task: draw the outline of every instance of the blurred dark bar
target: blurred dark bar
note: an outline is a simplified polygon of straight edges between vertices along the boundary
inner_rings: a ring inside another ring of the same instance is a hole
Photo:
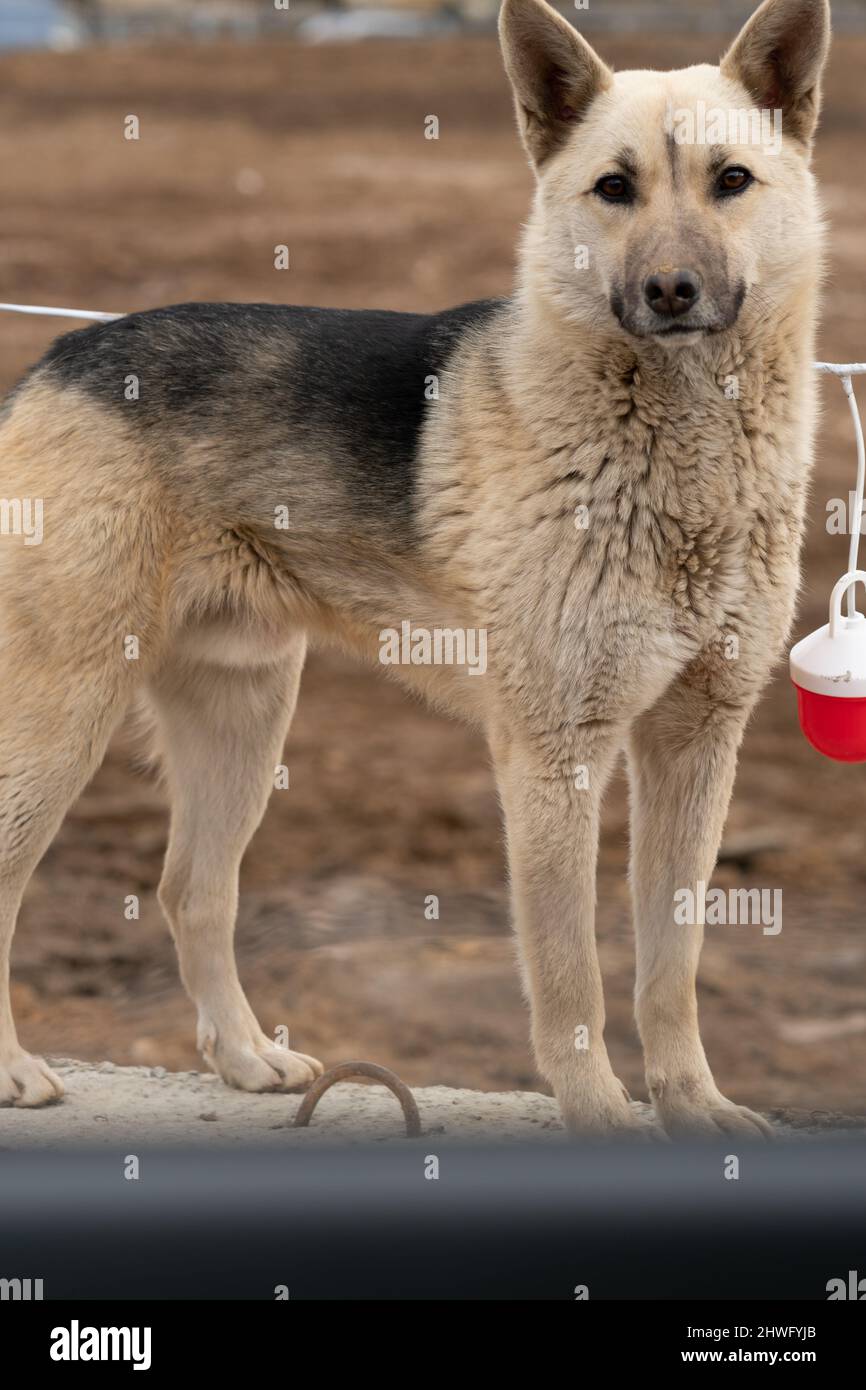
[[[857,1270],[866,1279],[866,1144],[858,1140],[775,1145],[601,1147],[560,1144],[487,1148],[438,1146],[433,1135],[425,1143],[336,1149],[139,1151],[139,1180],[125,1179],[125,1155],[112,1152],[7,1153],[0,1160],[0,1278],[43,1279],[44,1299],[274,1299],[281,1285],[292,1299],[573,1300],[584,1285],[590,1299],[827,1300],[827,1282]],[[739,1157],[739,1179],[726,1178],[730,1154]],[[438,1159],[439,1178],[427,1179],[431,1156]]]

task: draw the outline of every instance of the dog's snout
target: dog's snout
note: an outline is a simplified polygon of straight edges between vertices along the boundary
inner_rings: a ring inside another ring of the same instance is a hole
[[[688,312],[698,301],[701,291],[701,278],[695,270],[683,268],[659,271],[647,277],[643,287],[645,301],[656,315],[662,318],[675,318]]]

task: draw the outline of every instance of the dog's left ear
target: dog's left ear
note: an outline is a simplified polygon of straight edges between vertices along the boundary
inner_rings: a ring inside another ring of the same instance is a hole
[[[583,116],[594,97],[610,84],[613,75],[578,32],[544,0],[504,0],[500,13],[499,32],[505,68],[513,89],[520,132],[532,162],[538,168],[564,143],[574,126]]]
[[[782,110],[782,132],[809,146],[820,110],[820,78],[829,50],[831,22],[829,0],[765,0],[746,24],[721,62],[721,73],[741,82],[760,109]]]

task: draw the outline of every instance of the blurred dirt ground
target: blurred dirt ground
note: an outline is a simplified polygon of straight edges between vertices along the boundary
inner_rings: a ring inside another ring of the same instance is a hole
[[[0,59],[0,299],[126,310],[197,298],[429,309],[510,289],[513,250],[531,191],[494,42],[477,39],[305,48],[283,45],[164,47],[6,56]],[[423,709],[377,675],[319,654],[310,660],[288,754],[292,789],[277,793],[244,862],[239,932],[241,972],[265,1028],[288,1023],[293,1044],[330,1062],[360,1055],[396,1068],[409,1082],[499,1089],[537,1085],[513,959],[497,806],[484,748],[477,736]],[[755,927],[710,927],[700,973],[704,1040],[722,1089],[751,1105],[866,1111],[866,769],[824,762],[801,739],[787,677],[781,671],[747,735],[718,885],[783,888],[783,931],[771,938]],[[133,746],[124,732],[46,856],[28,892],[14,951],[14,996],[24,1044],[50,1054],[184,1068],[196,1065],[193,1014],[178,984],[172,947],[154,900],[168,820],[156,783],[136,773]],[[835,48],[817,160],[832,231],[822,353],[835,360],[866,359],[866,40],[844,38]],[[616,1068],[636,1097],[645,1096],[631,1011],[632,951],[626,883],[627,799],[620,777],[606,805],[599,885],[599,940],[607,987],[609,1045]],[[854,442],[841,388],[829,381],[818,453],[798,636],[823,621],[829,586],[846,565],[846,540],[826,534],[826,503],[854,487]],[[619,66],[671,66],[717,56],[724,43],[680,37],[609,39],[602,49]],[[0,386],[8,387],[64,325],[0,315]],[[124,897],[141,894],[141,921],[124,920]],[[290,246],[291,271],[273,270],[273,247]],[[140,117],[140,141],[123,140],[124,116]],[[440,117],[440,140],[423,138],[427,114]],[[440,921],[423,917],[428,894],[441,898]]]

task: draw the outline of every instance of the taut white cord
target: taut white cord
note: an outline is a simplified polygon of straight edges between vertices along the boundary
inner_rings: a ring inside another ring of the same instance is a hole
[[[858,567],[858,555],[864,495],[864,482],[866,482],[866,451],[861,420],[850,375],[846,373],[841,376],[842,385],[849,403],[854,426],[857,448],[857,475],[853,513],[850,522],[851,529],[848,570],[850,574],[856,572]],[[847,609],[849,618],[856,615],[856,585],[852,583],[847,592]]]
[[[866,373],[866,364],[861,363],[847,364],[817,362],[813,365],[817,371],[834,375],[840,378],[842,386],[848,400],[853,422],[857,447],[857,476],[853,515],[850,522],[851,528],[848,571],[853,574],[857,569],[861,522],[866,478],[866,452],[862,424],[851,380],[852,376]],[[856,584],[851,584],[847,592],[847,609],[849,618],[856,615]]]
[[[817,371],[842,377],[866,373],[866,364],[862,363],[848,364],[843,364],[824,362],[815,362],[813,365]]]
[[[17,312],[27,314],[86,319],[101,321],[112,321],[125,316],[121,314],[53,307],[0,303],[0,311]]]

